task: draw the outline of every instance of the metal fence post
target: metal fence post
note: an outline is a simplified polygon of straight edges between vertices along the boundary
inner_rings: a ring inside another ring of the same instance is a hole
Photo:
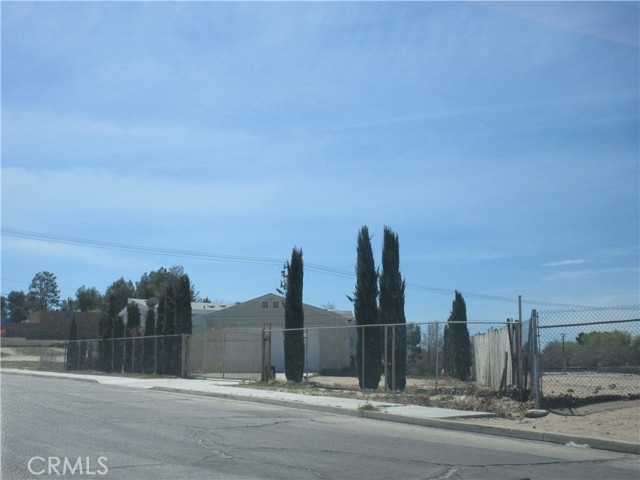
[[[388,391],[388,373],[389,369],[388,356],[388,328],[386,324],[384,327],[384,392]]]
[[[396,392],[396,330],[397,326],[394,324],[392,335],[392,391]]]
[[[158,361],[158,336],[154,334],[154,374],[158,373],[157,367]]]
[[[125,339],[121,339],[120,342],[122,342],[123,347],[122,350],[122,355],[121,370],[120,374],[125,372],[126,354],[127,348],[127,343],[128,343]]]
[[[309,378],[309,371],[308,352],[309,330],[304,328],[303,333],[303,334],[305,342],[305,360],[304,358],[306,377],[306,381],[308,384]]]
[[[532,393],[534,394],[537,408],[542,408],[542,397],[543,395],[541,383],[539,349],[538,315],[536,310],[532,311],[530,330],[530,349],[532,356]]]
[[[266,325],[263,325],[262,331],[261,342],[261,381],[264,382],[268,381],[267,369],[266,360]]]
[[[362,389],[364,389],[365,385],[365,361],[364,363],[365,357],[365,325],[362,325],[362,331],[361,352],[361,379]]]
[[[222,374],[223,380],[225,377],[225,362],[226,342],[226,333],[223,333],[222,352]]]
[[[436,355],[435,362],[436,366],[435,381],[435,387],[436,391],[438,389],[439,367],[439,338],[438,340],[439,334],[439,324],[440,323],[436,322],[435,335],[435,351]]]
[[[181,336],[182,352],[182,356],[181,375],[183,378],[189,375],[188,367],[189,351],[190,344],[189,342],[191,337],[187,334],[182,334]]]

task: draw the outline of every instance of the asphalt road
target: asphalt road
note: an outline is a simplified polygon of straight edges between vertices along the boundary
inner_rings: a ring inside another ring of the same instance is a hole
[[[422,427],[244,402],[164,392],[138,390],[63,379],[1,374],[2,480],[30,478],[75,478],[86,476],[95,479],[368,479],[639,479],[640,464],[637,456]]]

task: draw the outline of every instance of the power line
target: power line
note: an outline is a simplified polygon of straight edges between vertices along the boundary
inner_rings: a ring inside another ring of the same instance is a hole
[[[121,251],[187,258],[203,259],[226,262],[245,263],[278,265],[281,266],[285,261],[278,259],[233,255],[217,254],[143,246],[131,244],[92,240],[73,237],[26,231],[8,228],[2,228],[2,235],[6,236],[29,239],[62,244],[84,246],[101,249]]]
[[[122,243],[93,240],[3,227],[0,232],[4,236],[28,239],[62,244],[84,246],[92,248],[176,257],[197,259],[222,262],[241,263],[282,266],[287,260],[262,257],[258,257],[189,251],[137,245]],[[355,279],[357,275],[353,272],[313,263],[305,262],[305,270],[333,277]],[[455,293],[455,289],[425,285],[411,282],[406,282],[407,289],[451,296]],[[460,291],[467,297],[499,302],[514,303],[519,302],[516,298],[496,296],[465,291]],[[569,308],[593,308],[592,306],[558,303],[523,299],[523,304]]]

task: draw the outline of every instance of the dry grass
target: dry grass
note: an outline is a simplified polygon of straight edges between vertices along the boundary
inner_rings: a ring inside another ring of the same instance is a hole
[[[384,391],[384,378],[380,383],[380,388],[374,391],[360,390],[357,378],[351,377],[341,377],[311,376],[307,383],[297,384],[280,380],[267,383],[258,382],[252,383],[246,383],[240,386],[320,396],[324,395],[345,398],[353,398],[368,402],[372,401],[411,405],[430,406],[463,410],[489,412],[505,418],[519,418],[526,409],[531,408],[532,404],[527,402],[519,402],[498,396],[486,388],[452,379],[447,379],[443,382],[439,378],[437,390],[435,386],[435,379],[428,379],[408,378],[406,391],[402,392],[396,392]]]

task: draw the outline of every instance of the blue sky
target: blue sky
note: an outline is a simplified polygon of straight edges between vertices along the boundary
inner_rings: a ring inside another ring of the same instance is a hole
[[[361,225],[368,225],[379,265],[384,224],[398,233],[408,321],[447,320],[455,288],[465,295],[470,320],[501,320],[517,316],[516,296],[523,294],[526,318],[531,308],[544,308],[543,302],[597,306],[639,303],[640,186],[639,157],[639,3],[510,3],[378,2],[366,3],[86,2],[2,2],[2,229],[2,293],[27,289],[33,274],[45,270],[55,273],[65,299],[83,285],[103,290],[120,277],[137,281],[144,272],[182,264],[202,296],[226,302],[242,301],[276,290],[281,266],[295,245],[303,249],[306,264],[304,302],[350,309],[346,295],[354,292],[357,233]],[[53,236],[165,249],[165,255],[92,248],[84,241],[73,244],[51,242]],[[214,255],[260,258],[270,261],[220,262]],[[209,254],[207,259],[179,256],[176,250]],[[33,235],[15,236],[15,230],[44,234],[46,242]]]

